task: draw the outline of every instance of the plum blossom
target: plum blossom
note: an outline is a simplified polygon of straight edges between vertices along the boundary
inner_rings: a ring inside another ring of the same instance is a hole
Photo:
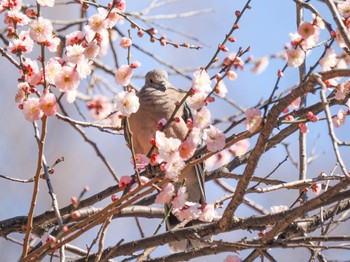
[[[150,162],[150,160],[146,155],[142,154],[136,154],[135,157],[136,161],[136,165],[137,169],[141,170],[145,168]],[[130,161],[133,165],[134,164],[133,162],[133,158],[131,158]]]
[[[207,96],[206,93],[202,92],[198,92],[188,98],[187,101],[188,105],[193,109],[197,110],[202,108],[202,107],[206,105],[206,100]]]
[[[202,208],[201,213],[200,213],[198,218],[200,221],[207,222],[212,222],[214,218],[215,218],[217,214],[216,212],[213,204],[202,204]]]
[[[218,79],[215,79],[215,92],[218,96],[223,97],[225,97],[228,91],[226,86],[223,80],[221,78],[220,82]]]
[[[298,29],[298,32],[302,38],[307,39],[312,36],[315,32],[315,28],[314,27],[311,23],[307,22],[305,22],[301,24]]]
[[[232,81],[237,79],[238,77],[237,73],[231,70],[229,70],[228,72],[227,70],[227,75],[228,79]]]
[[[33,97],[32,98],[28,98],[28,100],[23,103],[23,112],[25,119],[31,122],[33,122],[41,119],[44,114],[42,110],[40,108],[39,98]]]
[[[236,156],[240,156],[246,153],[250,144],[248,140],[246,139],[244,139],[237,142],[229,148],[229,152]]]
[[[81,31],[74,31],[67,35],[66,36],[66,40],[65,44],[66,46],[70,46],[76,44],[81,44],[84,39],[85,35],[85,33]]]
[[[295,49],[291,49],[287,51],[288,62],[287,60],[288,67],[289,66],[294,67],[298,67],[304,62],[305,58],[305,52],[299,47]]]
[[[221,166],[226,164],[230,161],[232,154],[231,156],[230,152],[225,150],[226,151],[222,151],[213,156],[209,158],[205,161],[205,165],[206,169],[213,169],[214,167]]]
[[[54,85],[55,85],[55,78],[58,73],[62,70],[62,67],[59,61],[60,58],[53,57],[49,59],[45,67],[45,73],[46,81],[51,84]]]
[[[119,184],[118,185],[120,189],[124,189],[128,186],[132,179],[131,176],[122,176],[119,181]]]
[[[258,74],[262,73],[268,66],[269,64],[269,59],[266,55],[265,57],[263,57],[257,60],[254,64],[254,66],[251,70],[253,73]]]
[[[235,255],[228,255],[224,260],[223,262],[242,262],[242,259],[239,257]]]
[[[171,180],[172,181],[176,181],[178,180],[178,176],[186,165],[182,158],[180,157],[178,151],[173,157],[171,160],[164,165],[165,173],[165,177]]]
[[[88,19],[88,24],[91,29],[92,30],[97,33],[98,33],[106,29],[107,28],[107,24],[105,20],[105,18],[101,13],[97,13],[93,15]],[[101,8],[98,8],[98,10],[101,10]]]
[[[44,42],[52,36],[52,34],[53,28],[51,23],[50,20],[46,19],[42,17],[39,17],[31,23],[30,26],[29,34],[32,39],[33,40],[40,43],[43,42]]]
[[[132,75],[133,70],[132,69],[130,66],[126,65],[122,65],[117,71],[115,74],[115,82],[120,85],[122,86],[126,86],[129,85]]]
[[[186,160],[193,156],[194,152],[195,153],[197,146],[197,145],[190,140],[187,140],[186,138],[186,140],[182,142],[179,148],[179,154],[182,159]]]
[[[345,19],[349,17],[350,15],[350,1],[348,0],[344,1],[342,1],[337,4],[338,11],[340,12],[340,13]]]
[[[333,49],[334,48],[328,47],[330,48],[327,48],[325,56],[321,59],[320,58],[320,62],[319,62],[322,69],[322,71],[326,71],[330,70],[336,66],[337,62],[337,56]]]
[[[34,43],[34,41],[30,38],[29,33],[28,31],[21,31],[16,39],[13,39],[13,42],[10,42],[8,48],[9,51],[14,54],[23,53],[28,53],[32,52]]]
[[[54,81],[57,88],[62,92],[72,91],[78,88],[80,82],[79,79],[79,75],[75,68],[68,66],[63,66],[61,70],[55,75]]]
[[[156,145],[158,149],[159,155],[164,161],[169,162],[171,161],[178,156],[179,152],[179,148],[181,144],[181,142],[179,139],[171,137],[166,137],[164,133],[159,131],[157,131],[155,137],[156,141]]]
[[[231,53],[224,59],[223,64],[226,66],[234,66],[234,68],[239,69],[243,69],[244,67],[244,61],[235,53]]]
[[[85,58],[84,59],[80,59],[77,64],[76,71],[78,72],[80,80],[85,78],[91,74],[91,67],[93,63],[93,62]]]
[[[185,186],[181,186],[178,190],[178,191],[172,202],[174,210],[175,209],[179,209],[183,207],[184,206],[188,196],[187,191]]]
[[[259,108],[251,108],[246,111],[246,118],[245,125],[247,130],[252,133],[259,127],[262,121],[262,114]]]
[[[24,26],[29,24],[30,22],[30,21],[29,17],[24,14],[25,13],[18,11],[20,10],[12,10],[14,11],[9,11],[6,13],[4,23],[9,25],[10,26],[14,27],[15,23],[18,26]]]
[[[167,184],[163,186],[161,190],[157,195],[155,201],[155,203],[162,204],[169,204],[175,194],[175,188],[173,184],[171,183],[167,183]]]
[[[201,129],[194,127],[193,127],[186,140],[195,145],[198,145],[202,143],[202,133]]]
[[[207,107],[203,106],[200,110],[195,113],[193,120],[193,126],[198,128],[203,129],[209,126],[210,124],[211,114]]]
[[[311,186],[311,188],[313,192],[313,193],[318,194],[321,192],[322,188],[322,184],[318,183],[314,184]]]
[[[26,96],[26,95],[28,92],[30,88],[29,84],[26,82],[22,82],[18,84],[18,89],[17,93],[15,97],[15,102],[18,103],[22,103]]]
[[[74,44],[66,47],[66,60],[71,63],[76,64],[81,60],[82,60],[86,57],[84,55],[85,49],[82,45],[78,44]]]
[[[48,37],[44,43],[44,44],[48,49],[51,52],[56,52],[61,40],[57,37],[53,35],[52,35]]]
[[[192,84],[192,88],[197,92],[202,93],[209,93],[211,90],[211,81],[209,76],[207,72],[203,69],[202,69],[195,72],[194,71],[194,76]]]
[[[201,212],[201,205],[197,203],[191,202],[186,202],[184,206],[182,208],[178,209],[173,209],[173,213],[177,218],[179,221],[188,220],[194,220],[198,219]]]
[[[293,101],[293,102],[289,104],[289,107],[294,108],[292,109],[296,109],[299,108],[300,102],[301,100],[299,96],[298,98]]]
[[[94,58],[98,56],[100,50],[100,46],[98,45],[96,40],[92,40],[94,41],[91,41],[85,49],[84,54],[86,58],[90,59]]]
[[[122,37],[119,45],[123,48],[125,49],[129,48],[132,44],[132,40],[130,38],[126,37]]]
[[[122,116],[128,117],[133,113],[137,112],[139,108],[140,104],[139,103],[139,99],[136,94],[135,91],[131,90],[132,91],[123,91],[119,93],[115,96],[116,110],[121,112]]]
[[[97,94],[93,96],[91,100],[87,102],[87,106],[90,112],[91,117],[95,120],[102,120],[106,118],[113,110],[113,105],[109,98],[106,96],[99,94]]]
[[[306,124],[304,123],[299,123],[299,126],[298,124],[300,132],[304,134],[308,133],[308,128]]]
[[[1,2],[0,0],[0,13],[1,13],[6,10],[19,11],[21,10],[22,6],[22,1],[20,0],[14,0],[10,1],[6,0],[2,0]]]
[[[333,124],[334,126],[338,128],[345,123],[346,118],[347,114],[347,111],[343,110],[345,109],[340,109],[337,114],[337,115],[332,118]]]
[[[340,100],[344,99],[349,92],[350,90],[350,81],[347,81],[337,86],[337,91],[335,97],[336,100]]]
[[[210,127],[204,130],[204,132],[203,136],[206,143],[207,148],[210,152],[214,152],[219,151],[223,149],[225,145],[225,134],[220,131],[219,129],[212,125]]]
[[[22,71],[20,72],[25,74],[24,75],[26,81],[30,84],[35,86],[36,85],[41,81],[41,78],[42,76],[38,66],[37,61],[33,60],[29,59],[31,58],[26,58],[26,59],[23,63],[24,72]]]
[[[55,96],[53,93],[49,93],[41,96],[39,100],[39,106],[46,116],[51,116],[55,115],[58,111],[58,104]]]

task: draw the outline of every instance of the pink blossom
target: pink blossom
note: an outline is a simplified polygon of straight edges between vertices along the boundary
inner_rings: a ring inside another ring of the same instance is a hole
[[[225,145],[225,134],[220,131],[219,129],[214,126],[211,125],[210,127],[204,130],[204,132],[203,136],[206,143],[207,148],[210,152],[214,152],[219,151],[223,149]]]
[[[270,207],[270,214],[274,214],[285,211],[289,209],[287,206],[283,205],[277,205],[279,206],[274,206]]]
[[[69,62],[76,64],[81,60],[82,60],[86,57],[84,55],[85,49],[82,45],[78,44],[74,44],[66,47],[66,53],[65,53],[67,57],[66,60]]]
[[[151,180],[145,176],[140,176],[140,183],[142,186],[146,184]]]
[[[66,36],[66,41],[65,45],[68,46],[76,44],[81,44],[84,39],[85,35],[85,33],[81,31],[74,31],[67,35]]]
[[[195,72],[194,71],[194,76],[192,84],[192,88],[197,92],[202,93],[209,93],[211,90],[211,81],[209,76],[207,72],[203,69],[202,69]]]
[[[122,176],[119,181],[119,184],[118,185],[120,189],[124,189],[128,186],[132,179],[130,176]]]
[[[91,29],[92,30],[97,33],[98,33],[106,29],[107,27],[106,20],[105,22],[105,17],[104,17],[99,13],[91,16],[88,20],[88,24]]]
[[[237,79],[238,77],[237,73],[231,70],[230,69],[227,73],[227,75],[228,79],[232,81]]]
[[[321,29],[325,29],[325,24],[322,18],[318,16],[317,16],[314,14],[312,14],[312,16],[314,20],[313,19],[313,24]]]
[[[163,127],[167,124],[167,120],[164,118],[163,118],[159,120],[156,127],[159,131],[163,129]]]
[[[301,133],[306,134],[308,132],[308,128],[306,124],[302,123],[299,123],[299,129]]]
[[[56,52],[61,40],[60,39],[60,38],[53,35],[49,36],[46,40],[45,43],[44,43],[47,48],[48,46],[48,50],[51,52]]]
[[[122,65],[117,71],[115,74],[115,82],[120,85],[122,86],[126,86],[129,85],[132,75],[133,71],[131,67],[127,65]]]
[[[142,154],[137,154],[135,155],[136,163],[136,167],[140,170],[144,169],[150,162],[150,160],[146,155]],[[134,164],[133,159],[132,157],[130,160],[130,161],[133,165]]]
[[[244,67],[244,61],[235,53],[231,53],[224,59],[223,64],[226,66],[233,66],[237,69],[243,69]]]
[[[134,91],[130,91],[126,92],[127,91],[122,91],[115,96],[116,110],[121,112],[122,115],[128,117],[133,113],[137,112],[139,108],[140,104],[139,103],[139,99],[135,93]]]
[[[164,167],[165,171],[165,177],[171,180],[172,181],[177,181],[178,179],[178,177],[185,166],[185,162],[181,159],[178,152],[172,157],[171,161],[167,162]]]
[[[188,220],[194,220],[198,219],[201,212],[201,205],[197,203],[190,202],[186,202],[185,206],[179,209],[173,209],[173,213],[177,218],[179,221]]]
[[[41,119],[44,113],[43,112],[40,108],[39,98],[34,97],[36,98],[31,97],[33,98],[28,98],[28,100],[24,102],[23,107],[23,112],[24,116],[28,121],[33,122]]]
[[[179,139],[171,137],[166,137],[164,133],[159,131],[157,131],[155,136],[156,140],[156,144],[159,152],[159,156],[165,161],[168,162],[172,161],[172,159],[177,157],[179,153],[178,151],[181,144],[181,142]]]
[[[12,40],[14,41],[12,42],[10,42],[8,48],[9,51],[14,54],[23,53],[31,53],[33,49],[34,41],[30,38],[29,33],[28,31],[21,31],[17,38]]]
[[[349,17],[350,15],[350,1],[348,0],[344,1],[342,1],[337,4],[337,7],[339,12],[345,19]]]
[[[188,158],[192,157],[196,150],[197,146],[196,144],[195,144],[191,141],[186,139],[186,140],[182,142],[179,148],[179,153],[181,158],[185,160],[190,159]]]
[[[39,17],[31,23],[30,26],[29,34],[32,39],[33,40],[40,43],[43,42],[44,42],[52,36],[52,34],[53,28],[51,23],[50,20],[46,19],[42,17]]]
[[[222,166],[228,163],[230,160],[232,156],[229,151],[225,151],[222,151],[211,157],[205,161],[205,165],[206,169],[212,169],[215,167]]]
[[[288,63],[287,61],[288,66],[294,67],[298,67],[304,62],[305,58],[305,52],[299,47],[295,49],[291,49],[287,51]]]
[[[18,26],[24,26],[29,24],[30,20],[26,15],[18,10],[12,10],[14,11],[9,11],[6,13],[4,23],[9,25],[10,26],[14,27],[15,23]]]
[[[97,57],[99,53],[100,47],[97,43],[96,39],[95,41],[94,39],[93,41],[89,43],[87,47],[85,49],[84,54],[86,58],[91,59]]]
[[[30,84],[35,86],[36,85],[40,83],[42,75],[39,69],[37,61],[26,58],[27,59],[23,62],[24,74],[25,80]],[[23,71],[20,72],[23,73]]]
[[[201,129],[194,127],[190,130],[190,132],[186,140],[190,141],[189,142],[194,144],[197,145],[201,144],[203,139],[202,138],[202,133]]]
[[[118,9],[122,12],[124,12],[126,7],[126,1],[124,0],[116,0],[115,4]]]
[[[237,142],[229,148],[230,153],[231,153],[236,156],[241,156],[246,153],[250,144],[248,140],[246,139],[244,139]]]
[[[87,102],[87,106],[90,112],[91,117],[95,120],[102,120],[106,118],[113,110],[113,106],[112,103],[109,98],[103,95],[99,94],[93,96],[91,100]]]
[[[328,47],[325,55],[322,59],[321,58],[319,63],[322,69],[322,71],[328,71],[335,67],[337,63],[337,58],[336,54],[333,49],[334,48]]]
[[[163,161],[163,159],[157,154],[153,153],[151,156],[150,160],[150,164],[153,165],[158,165],[162,163]]]
[[[6,0],[2,0],[0,3],[0,13],[1,13],[6,10],[19,11],[21,10],[22,6],[22,1],[20,0],[14,0],[10,1]]]
[[[61,92],[65,92],[74,90],[78,88],[80,82],[79,79],[79,75],[75,69],[75,68],[68,66],[63,66],[62,68],[55,77],[54,80],[56,86]]]
[[[212,222],[213,220],[217,215],[213,204],[202,204],[202,208],[201,213],[200,213],[198,218],[200,221],[207,222]]]
[[[37,2],[40,6],[44,6],[53,7],[55,3],[55,0],[37,0]]]
[[[321,192],[322,188],[322,184],[318,183],[314,184],[311,186],[311,188],[313,192],[313,193],[318,194]]]
[[[75,101],[77,94],[77,89],[72,89],[74,90],[70,90],[66,92],[65,91],[66,97],[66,101],[69,103],[73,103]]]
[[[114,7],[108,15],[106,19],[106,27],[108,28],[112,28],[117,22],[122,21],[123,17],[122,17],[118,14],[118,10],[115,8]]]
[[[58,73],[62,70],[62,67],[59,61],[60,58],[59,58],[54,57],[49,59],[45,67],[45,73],[46,81],[51,84],[54,85],[55,85],[55,78]]]
[[[187,101],[188,105],[193,109],[197,110],[202,108],[202,107],[206,105],[206,99],[207,97],[206,93],[202,92],[198,92],[188,98]]]
[[[311,23],[307,22],[305,22],[301,24],[298,29],[298,33],[300,34],[302,38],[307,39],[312,36],[315,32],[315,28],[314,27]]]
[[[269,59],[266,55],[265,57],[263,57],[259,59],[255,62],[254,66],[251,70],[253,73],[258,74],[262,73],[268,66],[269,64]]]
[[[39,106],[46,116],[51,116],[55,115],[58,111],[58,103],[57,103],[55,95],[52,93],[48,93],[50,94],[45,94],[40,97],[39,102]]]
[[[167,184],[163,186],[161,190],[157,195],[155,201],[155,203],[162,204],[169,204],[175,194],[175,189],[173,184],[171,183],[167,183]]]
[[[307,116],[308,120],[310,120],[312,122],[317,122],[318,120],[317,116],[316,115],[315,116],[313,112],[309,111],[308,113],[307,111]]]
[[[350,89],[350,82],[349,80],[337,86],[337,91],[335,97],[336,100],[340,100],[345,99],[346,95],[349,93]]]
[[[80,80],[85,78],[91,74],[91,69],[93,62],[85,58],[83,58],[77,61],[77,65],[76,70],[79,75]]]
[[[26,82],[22,82],[18,84],[18,89],[17,93],[15,97],[15,102],[18,103],[22,103],[26,96],[26,95],[28,92],[30,88],[29,84]]]
[[[260,125],[262,121],[262,114],[259,108],[251,108],[246,111],[246,118],[245,125],[247,130],[251,133],[252,133],[257,130]]]
[[[130,38],[126,37],[122,37],[119,45],[123,48],[125,49],[129,48],[132,44],[132,40]]]
[[[223,80],[221,78],[220,82],[218,79],[215,79],[215,92],[218,96],[223,97],[225,97],[228,91],[226,86]]]
[[[337,115],[332,118],[334,126],[338,128],[345,123],[346,118],[347,114],[347,111],[343,110],[345,109],[340,109],[337,114]]]
[[[43,245],[44,245],[48,243],[53,244],[57,242],[57,241],[56,237],[53,236],[48,233],[46,233],[42,236],[41,241]]]
[[[195,127],[202,129],[206,128],[207,127],[210,125],[211,115],[210,111],[206,108],[208,107],[203,106],[199,111],[198,110],[194,116],[193,121],[194,128]]]
[[[235,255],[228,255],[224,260],[223,262],[242,262],[242,259],[239,257]]]
[[[175,197],[172,202],[174,210],[175,209],[179,209],[183,207],[184,206],[188,196],[187,191],[185,186],[181,186],[178,190],[178,191]]]

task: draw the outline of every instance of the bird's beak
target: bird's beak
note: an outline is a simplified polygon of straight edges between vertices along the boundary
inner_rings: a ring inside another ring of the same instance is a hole
[[[167,87],[165,82],[161,82],[160,84],[159,82],[159,90],[165,92],[167,89]]]

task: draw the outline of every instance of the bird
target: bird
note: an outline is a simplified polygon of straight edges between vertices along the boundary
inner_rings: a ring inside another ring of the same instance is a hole
[[[173,86],[168,80],[168,73],[163,69],[157,68],[148,72],[145,77],[145,84],[137,94],[140,106],[138,111],[130,115],[129,119],[130,129],[132,133],[133,144],[134,150],[136,154],[148,154],[152,146],[150,139],[154,138],[157,130],[157,124],[162,119],[169,120],[176,107],[185,96],[186,92]],[[206,202],[205,190],[204,185],[205,181],[203,164],[200,164],[185,172],[182,176],[185,178],[188,197],[187,201],[195,202],[201,204]],[[174,122],[174,120],[164,132],[167,137],[172,137],[184,141],[188,132],[188,128],[186,122],[187,119],[192,117],[190,109],[185,102],[180,107],[175,116],[180,121]],[[200,246],[200,241],[196,240],[182,240],[170,243],[169,245],[172,252],[177,252],[187,250],[191,248]],[[179,223],[180,223],[175,216],[171,214],[167,221],[167,230],[171,229]],[[181,182],[177,182],[174,187],[179,188]],[[166,205],[166,209],[170,208]]]

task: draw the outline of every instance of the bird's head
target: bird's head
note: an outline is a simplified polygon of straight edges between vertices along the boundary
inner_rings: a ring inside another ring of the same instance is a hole
[[[166,71],[162,69],[158,68],[148,72],[146,75],[145,82],[145,86],[153,88],[163,92],[166,91],[169,84],[168,81],[168,75]]]

